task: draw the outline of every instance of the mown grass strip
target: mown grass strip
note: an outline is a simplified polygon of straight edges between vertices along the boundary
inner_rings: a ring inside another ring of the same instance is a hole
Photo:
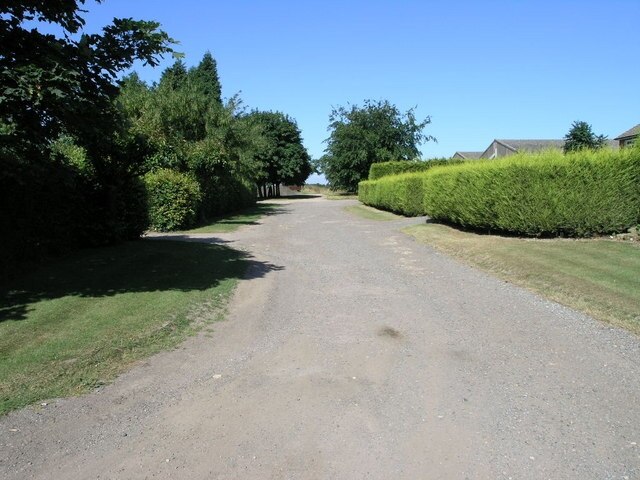
[[[135,361],[163,349],[174,347],[189,334],[222,315],[227,300],[248,265],[243,253],[221,245],[144,240],[106,248],[86,250],[56,261],[14,280],[10,286],[0,286],[0,414],[44,399],[79,394],[111,380]]]
[[[344,206],[344,210],[350,213],[365,219],[371,220],[382,221],[388,221],[400,218],[392,213],[379,210],[369,207],[361,205],[354,205],[345,207]]]
[[[263,203],[259,203],[254,206],[236,213],[224,216],[216,219],[207,225],[184,231],[183,233],[227,233],[235,231],[241,227],[247,225],[255,225],[263,216],[273,214],[277,212],[279,206],[275,204]]]
[[[328,194],[327,195],[326,193],[325,198],[329,200],[357,200],[358,198],[359,197],[355,194],[347,193],[346,192],[340,193],[333,192]]]
[[[409,227],[403,230],[420,241],[478,268],[536,292],[550,299],[584,312],[598,319],[628,329],[640,335],[640,246],[638,242],[620,241],[605,239],[574,240],[564,239],[528,239],[475,234],[439,224],[427,224]]]

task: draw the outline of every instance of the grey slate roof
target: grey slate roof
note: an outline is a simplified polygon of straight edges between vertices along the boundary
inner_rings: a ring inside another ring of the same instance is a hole
[[[455,152],[454,156],[457,154],[461,156],[465,159],[479,159],[483,152],[466,152],[458,151],[456,152]]]
[[[613,140],[619,140],[623,139],[640,135],[640,124],[637,125],[621,134]]]
[[[515,151],[526,151],[530,152],[548,149],[562,149],[565,142],[564,140],[543,140],[539,139],[521,140],[496,139],[496,141]]]

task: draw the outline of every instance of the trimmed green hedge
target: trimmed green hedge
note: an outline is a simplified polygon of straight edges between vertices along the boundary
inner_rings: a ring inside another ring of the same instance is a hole
[[[376,180],[386,176],[425,171],[436,166],[456,164],[462,163],[464,160],[454,159],[442,158],[440,159],[433,159],[425,161],[394,161],[373,163],[370,168],[368,180]]]
[[[424,172],[386,176],[378,180],[370,180],[359,182],[358,196],[359,200],[363,203],[374,207],[407,216],[416,216],[425,215],[423,202],[424,192]]]
[[[23,152],[9,152],[0,148],[0,224],[3,228],[0,243],[0,285],[30,266],[50,256],[68,252],[78,248],[102,245],[139,237],[147,227],[147,206],[145,190],[140,178],[127,175],[98,178],[79,147],[66,142],[51,145],[51,151],[26,157]]]
[[[640,221],[640,149],[625,149],[618,151],[604,149],[597,151],[582,151],[566,155],[552,151],[536,154],[520,154],[497,160],[469,162],[463,164],[436,168],[424,173],[389,177],[374,181],[360,182],[359,197],[363,203],[407,215],[427,214],[433,219],[455,223],[466,227],[512,233],[529,236],[555,235],[570,236],[585,236],[626,230]]]
[[[145,182],[147,190],[150,228],[159,231],[168,231],[188,228],[194,225],[197,218],[197,213],[202,196],[198,182],[190,176],[170,169],[159,169],[145,175]]]

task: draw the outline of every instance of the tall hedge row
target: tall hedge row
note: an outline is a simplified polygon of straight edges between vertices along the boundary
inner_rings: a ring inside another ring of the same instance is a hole
[[[376,180],[389,175],[396,175],[404,173],[421,172],[437,166],[456,164],[462,163],[463,160],[443,158],[439,159],[433,159],[425,161],[394,161],[373,163],[370,168],[368,179],[371,180]]]
[[[2,232],[0,240],[0,282],[18,272],[26,262],[38,261],[44,257],[67,252],[82,247],[103,245],[118,241],[137,238],[147,229],[147,214],[146,191],[139,177],[121,176],[97,182],[94,176],[62,159],[50,159],[42,157],[33,158],[28,162],[18,158],[3,157],[3,167],[0,173],[0,221]]]
[[[421,174],[401,175],[360,183],[359,195],[362,203],[408,215],[426,214],[434,219],[451,222],[467,227],[533,236],[550,235],[581,236],[622,231],[640,222],[640,149],[582,151],[566,155],[552,151],[535,154],[522,154],[496,160],[475,162],[436,168]]]
[[[378,180],[370,180],[359,182],[358,196],[359,200],[363,203],[377,208],[408,216],[417,216],[424,215],[424,173],[408,173],[404,174],[387,176]]]

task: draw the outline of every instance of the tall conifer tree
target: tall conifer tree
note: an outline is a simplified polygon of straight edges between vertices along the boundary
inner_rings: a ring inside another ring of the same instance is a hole
[[[203,91],[206,97],[210,98],[217,103],[222,105],[221,86],[217,70],[217,64],[211,53],[207,51],[198,66],[192,70],[193,77],[197,82],[199,86]]]
[[[181,88],[185,84],[187,77],[187,70],[186,65],[183,61],[179,59],[171,66],[166,69],[162,74],[160,80],[160,85],[169,87],[174,90]]]

